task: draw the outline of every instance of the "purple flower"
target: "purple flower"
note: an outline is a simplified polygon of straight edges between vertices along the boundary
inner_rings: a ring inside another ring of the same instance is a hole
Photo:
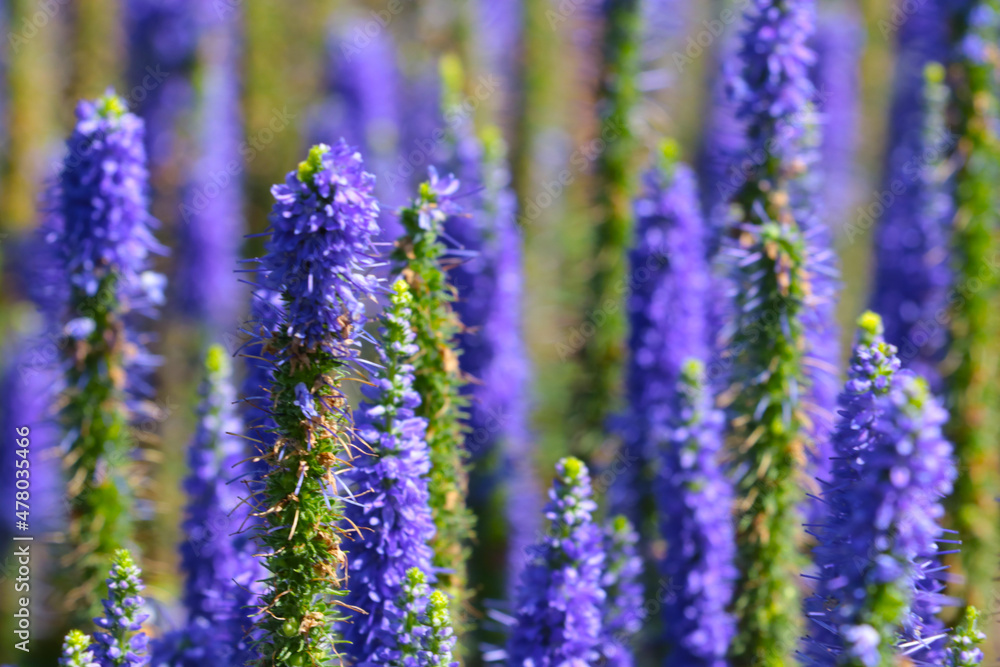
[[[386,602],[386,622],[384,628],[378,629],[380,647],[370,659],[358,663],[359,667],[457,667],[458,662],[454,661],[452,651],[456,642],[448,608],[449,604],[447,597],[440,591],[431,592],[424,573],[414,566],[406,572],[398,594],[393,600]]]
[[[856,10],[846,5],[838,5],[826,11],[821,11],[813,41],[816,57],[812,76],[817,92],[817,108],[822,117],[822,140],[820,144],[821,161],[818,166],[823,176],[822,202],[823,218],[834,230],[856,221],[848,219],[848,208],[856,196],[858,181],[855,160],[859,142],[858,138],[860,103],[860,59],[864,38],[863,26]]]
[[[569,663],[590,664],[596,661],[601,640],[605,594],[601,584],[605,561],[601,530],[592,520],[597,504],[593,501],[589,474],[584,464],[575,457],[562,459],[556,466],[556,476],[545,513],[550,522],[548,533],[533,549],[532,558],[522,573],[520,589],[516,605],[516,622],[507,645],[508,665],[520,667],[557,667]]]
[[[740,54],[743,69],[739,76],[731,81],[739,106],[739,117],[745,121],[750,152],[761,150],[774,154],[779,160],[793,157],[802,131],[801,115],[812,100],[814,90],[808,75],[816,56],[807,45],[814,28],[814,0],[752,0],[746,12],[748,25],[744,32]]]
[[[232,167],[241,165],[240,144],[243,138],[240,117],[239,54],[237,29],[239,22],[234,16],[213,26],[205,35],[205,62],[199,112],[199,156],[183,189],[179,229],[178,276],[175,296],[181,310],[187,316],[206,325],[216,336],[232,330],[238,319],[245,294],[242,283],[235,278],[243,234],[242,185],[240,170]]]
[[[177,126],[182,113],[191,107],[194,96],[191,79],[198,47],[199,33],[199,5],[207,9],[214,3],[200,3],[195,0],[127,0],[123,7],[128,35],[129,57],[128,79],[130,86],[136,91],[137,113],[145,120],[149,130],[144,140],[151,164],[157,167],[163,166],[177,157]],[[209,13],[217,13],[214,6]]]
[[[692,358],[685,362],[672,397],[670,420],[653,432],[659,449],[659,467],[654,487],[662,537],[667,543],[667,550],[659,565],[669,588],[663,611],[664,628],[670,651],[669,663],[723,667],[735,629],[735,620],[728,612],[736,578],[735,557],[735,530],[731,516],[733,490],[719,460],[722,448],[723,415],[712,406],[713,398],[704,376],[704,367],[699,360]]]
[[[269,388],[274,377],[274,356],[266,350],[265,341],[270,339],[283,317],[283,304],[279,292],[260,288],[251,296],[250,317],[243,330],[250,336],[245,355],[246,375],[242,386],[243,418],[245,425],[245,432],[259,453],[270,451],[275,441],[274,421],[271,415],[271,397]],[[260,462],[254,466],[262,473],[264,467]]]
[[[3,505],[9,509],[0,524],[0,533],[8,539],[15,534],[39,535],[63,529],[63,508],[59,501],[65,493],[58,447],[60,439],[54,408],[60,383],[56,349],[49,339],[38,336],[17,338],[10,344],[0,383],[0,428],[7,433],[0,462],[0,477],[3,481]],[[15,521],[16,480],[30,479],[30,533],[17,532]]]
[[[148,268],[151,254],[163,254],[164,250],[151,234],[157,223],[148,212],[148,175],[142,143],[143,123],[138,117],[128,112],[122,99],[110,93],[95,102],[81,101],[77,108],[77,124],[67,143],[67,153],[55,190],[50,194],[51,210],[47,239],[69,283],[87,297],[93,297],[108,278],[114,275],[113,294],[128,309],[149,312],[157,303],[156,282],[142,279]]]
[[[631,667],[634,663],[634,657],[630,645],[632,639],[641,628],[644,617],[644,598],[641,578],[643,570],[637,547],[640,538],[626,517],[618,515],[605,528],[604,546],[607,560],[601,583],[605,593],[604,618],[602,625],[602,637],[599,651],[607,667]]]
[[[356,413],[360,452],[347,476],[354,499],[346,505],[344,526],[350,537],[345,549],[349,566],[350,591],[344,602],[362,610],[343,628],[344,639],[350,642],[343,650],[358,664],[379,663],[386,636],[396,631],[392,610],[402,590],[407,571],[414,568],[431,573],[432,552],[429,543],[435,532],[429,501],[427,476],[431,466],[426,441],[426,421],[413,415],[421,397],[413,390],[413,368],[407,361],[416,351],[413,332],[410,322],[412,297],[404,281],[398,280],[393,287],[390,304],[384,316],[382,333],[381,368],[372,387],[366,389],[367,400]]]
[[[108,595],[102,602],[105,612],[105,616],[94,619],[95,624],[105,631],[94,633],[95,643],[90,647],[102,667],[121,667],[127,665],[139,666],[147,662],[147,647],[148,639],[142,629],[142,625],[149,615],[140,613],[145,600],[140,594],[145,587],[140,578],[141,573],[127,550],[120,549],[114,554],[113,563],[107,581]]]
[[[687,166],[667,158],[645,175],[643,193],[635,205],[637,219],[636,242],[630,254],[631,270],[635,283],[628,305],[630,328],[629,346],[630,354],[626,385],[629,408],[623,423],[624,455],[628,465],[610,488],[613,511],[625,514],[635,525],[641,525],[640,506],[649,499],[648,462],[656,456],[657,438],[664,432],[671,417],[672,402],[685,358],[706,359],[708,354],[706,312],[711,286],[705,252],[705,225],[699,209],[694,175]]]
[[[368,273],[375,261],[372,239],[378,234],[378,202],[373,196],[374,176],[364,171],[361,156],[341,140],[332,147],[321,144],[312,148],[306,161],[287,176],[285,183],[271,188],[276,202],[270,217],[272,235],[267,243],[267,253],[261,261],[262,273],[260,280],[265,288],[283,293],[287,313],[284,333],[308,350],[320,347],[335,355],[345,352],[354,330],[364,324],[364,305],[361,299],[376,294],[377,279]]]
[[[892,195],[892,201],[885,201],[875,232],[875,270],[872,308],[884,316],[887,341],[898,347],[904,364],[929,379],[933,387],[941,385],[937,366],[944,353],[948,337],[947,328],[938,323],[939,316],[948,310],[948,291],[953,277],[949,266],[952,207],[947,183],[942,180],[942,168],[956,141],[947,130],[943,110],[947,93],[939,78],[936,86],[926,76],[928,65],[944,61],[948,47],[948,3],[941,0],[920,3],[901,25],[887,148],[882,199]]]
[[[241,424],[235,411],[230,362],[222,346],[213,346],[208,351],[198,426],[188,453],[189,475],[183,484],[188,498],[187,515],[183,525],[185,540],[181,546],[182,567],[185,573],[184,604],[189,617],[184,630],[156,646],[157,654],[164,649],[176,651],[173,664],[184,666],[210,664],[244,664],[257,656],[249,645],[251,606],[260,592],[265,573],[254,553],[255,546],[250,536],[252,505],[245,501],[244,477],[247,470],[247,447],[239,436]]]
[[[868,312],[861,320],[861,339],[852,360],[850,377],[841,396],[842,414],[834,436],[836,460],[831,481],[823,498],[829,511],[824,523],[814,528],[819,542],[813,553],[817,568],[815,593],[806,602],[807,616],[812,620],[806,645],[807,665],[839,665],[841,653],[857,658],[864,664],[876,664],[885,656],[903,653],[919,664],[936,664],[944,648],[942,626],[929,612],[938,610],[943,600],[936,580],[938,544],[944,533],[938,523],[943,514],[941,499],[950,492],[955,473],[950,446],[940,431],[947,415],[930,394],[924,381],[907,371],[900,371],[894,348],[883,341],[880,318]]]
[[[96,662],[94,654],[90,649],[91,641],[83,632],[74,629],[69,632],[66,637],[63,645],[62,656],[59,661],[60,667],[101,667],[100,663]]]

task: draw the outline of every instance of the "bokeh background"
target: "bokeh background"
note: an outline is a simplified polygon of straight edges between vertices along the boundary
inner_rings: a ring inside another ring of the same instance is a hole
[[[146,121],[153,182],[153,211],[162,224],[157,236],[173,250],[158,268],[172,280],[155,350],[166,359],[156,377],[158,418],[135,428],[152,473],[141,493],[144,504],[143,542],[150,597],[168,600],[178,588],[177,565],[184,449],[193,429],[199,361],[198,326],[184,311],[185,290],[197,289],[176,272],[181,257],[198,249],[186,238],[184,206],[204,141],[237,122],[240,142],[238,217],[246,234],[264,231],[271,198],[268,189],[301,159],[309,144],[342,136],[363,148],[387,206],[399,206],[437,153],[430,136],[452,122],[442,114],[442,71],[464,70],[458,107],[482,128],[496,126],[507,148],[525,239],[525,323],[531,359],[535,463],[542,479],[568,448],[563,428],[577,369],[565,351],[584,320],[584,291],[591,268],[589,239],[597,221],[591,202],[594,140],[598,135],[597,82],[599,50],[591,1],[574,0],[4,0],[0,17],[5,42],[0,60],[0,246],[4,250],[0,298],[0,349],[7,349],[37,321],[23,276],[32,259],[23,241],[39,223],[44,184],[57,170],[77,99],[97,97],[112,85]],[[841,101],[835,132],[824,136],[824,159],[839,159],[836,192],[827,198],[827,215],[837,238],[844,284],[838,305],[846,349],[856,316],[867,303],[872,270],[871,229],[863,213],[880,192],[895,60],[894,3],[885,0],[819,1],[817,85]],[[712,125],[720,72],[739,32],[739,22],[719,19],[741,2],[698,0],[666,2],[646,2],[639,103],[630,121],[644,154],[669,135],[679,142],[684,158],[696,164]],[[211,314],[223,320],[231,352],[238,348],[243,311],[236,308]],[[226,87],[235,87],[239,109],[225,107]],[[12,662],[10,641],[0,642],[0,662]],[[248,240],[240,250],[245,258],[255,256],[258,241]],[[563,169],[573,174],[566,187],[554,185]]]

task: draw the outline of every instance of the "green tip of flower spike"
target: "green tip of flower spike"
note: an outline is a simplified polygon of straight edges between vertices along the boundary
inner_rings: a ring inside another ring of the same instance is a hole
[[[584,471],[585,467],[582,461],[575,457],[568,457],[562,460],[562,466],[566,477],[572,479],[580,477]]]
[[[448,614],[448,600],[446,595],[439,590],[435,590],[430,594],[428,609],[428,615],[435,626],[447,625],[449,621]]]
[[[223,373],[228,370],[229,360],[224,348],[218,344],[213,344],[207,350],[205,363],[207,372],[213,375]]]
[[[688,358],[683,362],[681,372],[683,380],[690,384],[700,384],[704,374],[704,364],[701,360],[694,358]]]
[[[99,115],[104,118],[111,119],[118,119],[128,112],[128,106],[122,98],[112,92],[109,92],[97,100],[97,110]]]
[[[883,336],[884,331],[883,322],[881,316],[872,311],[866,311],[858,318],[857,323],[861,342],[866,345],[871,345],[877,337]]]
[[[938,85],[943,83],[946,74],[944,66],[942,64],[935,62],[931,62],[926,65],[924,69],[924,77],[926,82],[931,84]]]
[[[322,158],[331,148],[325,144],[319,144],[311,147],[306,160],[299,163],[297,171],[297,177],[301,182],[311,184],[315,176],[322,168]]]
[[[393,283],[390,298],[391,304],[395,306],[409,306],[412,302],[412,295],[409,286],[404,279],[400,278]]]
[[[410,588],[426,583],[426,576],[420,568],[412,567],[406,572],[407,582]]]
[[[627,518],[623,515],[616,515],[612,520],[612,528],[614,532],[619,533],[626,531],[630,528],[630,524]]]
[[[455,53],[448,53],[441,57],[439,63],[439,72],[442,83],[444,102],[447,109],[457,106],[461,98],[464,85],[464,70],[460,59]]]
[[[114,551],[112,563],[114,567],[121,570],[127,570],[136,568],[135,562],[129,550],[121,548]]]
[[[668,174],[672,172],[674,168],[681,159],[682,155],[682,149],[678,141],[670,137],[662,140],[659,145],[659,157],[660,165]]]
[[[501,129],[497,126],[493,124],[486,124],[479,132],[479,137],[483,146],[484,161],[488,163],[494,163],[502,159],[506,152],[506,148]]]

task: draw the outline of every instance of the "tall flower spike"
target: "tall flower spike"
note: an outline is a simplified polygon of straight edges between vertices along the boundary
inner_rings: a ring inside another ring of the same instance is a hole
[[[102,667],[140,666],[149,660],[146,654],[148,639],[141,626],[149,616],[140,612],[145,600],[141,595],[144,585],[140,579],[141,573],[127,550],[122,549],[115,552],[107,581],[108,595],[102,602],[105,612],[104,616],[93,620],[104,631],[95,633],[95,643],[91,648]]]
[[[198,145],[200,153],[182,193],[183,200],[180,209],[178,271],[175,294],[181,313],[205,327],[211,341],[231,332],[240,315],[245,298],[244,284],[234,279],[234,272],[239,261],[244,223],[242,205],[242,174],[230,167],[240,162],[240,146],[243,136],[240,114],[240,93],[238,16],[226,15],[215,19],[204,33],[202,50],[205,66],[201,84],[198,118]]]
[[[387,633],[392,633],[391,613],[386,607],[395,604],[410,568],[430,573],[433,553],[429,545],[435,530],[430,508],[427,477],[430,467],[426,437],[426,420],[413,414],[421,399],[413,387],[413,368],[409,361],[416,351],[410,320],[412,299],[405,281],[398,280],[393,286],[389,305],[383,316],[381,364],[374,386],[364,388],[368,400],[357,412],[357,427],[362,453],[347,475],[355,499],[345,507],[345,530],[350,532],[345,546],[351,585],[345,603],[364,612],[355,614],[344,630],[344,639],[351,643],[344,649],[356,664],[363,664],[375,660]]]
[[[153,169],[165,167],[178,158],[178,127],[183,114],[190,109],[195,98],[191,81],[197,55],[200,23],[199,8],[215,18],[219,11],[217,7],[192,0],[125,0],[122,5],[128,39],[128,81],[131,86],[139,86],[144,94],[138,105],[138,112],[149,128],[145,142]]]
[[[145,164],[142,121],[127,111],[123,100],[111,93],[93,102],[82,101],[77,109],[77,125],[67,143],[68,153],[51,197],[46,239],[65,287],[57,318],[62,325],[65,377],[61,419],[65,434],[68,497],[73,498],[67,543],[74,551],[67,577],[67,606],[84,611],[93,606],[97,580],[107,568],[112,551],[130,540],[128,463],[131,455],[128,424],[135,412],[133,400],[146,391],[144,373],[157,363],[144,349],[144,340],[135,330],[136,314],[152,316],[163,299],[163,277],[149,271],[150,254],[163,252],[151,232],[156,223],[148,213],[148,175]]]
[[[79,630],[75,629],[69,632],[65,639],[62,650],[62,656],[59,661],[60,667],[101,667],[100,663],[96,662],[94,654],[90,649],[91,641],[89,637]]]
[[[644,189],[635,206],[638,223],[634,245],[630,253],[630,268],[635,284],[628,303],[630,331],[626,387],[628,404],[622,430],[624,459],[630,464],[615,478],[610,490],[611,511],[624,514],[635,525],[641,528],[653,512],[651,477],[658,444],[656,440],[668,427],[673,399],[685,359],[691,357],[702,359],[708,357],[707,305],[710,301],[711,283],[705,253],[706,227],[698,206],[697,187],[692,170],[677,160],[680,149],[676,142],[668,141],[661,148],[660,160],[644,175]]]
[[[837,629],[838,623],[829,619],[830,600],[839,599],[845,575],[857,577],[861,571],[853,567],[852,538],[848,528],[856,502],[855,491],[862,474],[863,457],[871,447],[874,427],[880,416],[876,411],[877,399],[887,393],[900,364],[896,348],[884,341],[882,319],[875,313],[867,312],[858,319],[858,341],[851,359],[848,379],[839,400],[841,412],[833,437],[833,468],[822,499],[827,514],[811,528],[818,540],[813,557],[817,568],[815,592],[805,603],[808,624],[805,652],[806,663],[816,665],[835,665],[844,644]]]
[[[386,604],[390,622],[380,630],[380,647],[375,655],[367,662],[361,663],[367,667],[454,667],[459,664],[451,659],[456,640],[451,624],[446,595],[439,591],[430,592],[424,572],[415,567],[407,570],[398,596]]]
[[[252,528],[251,509],[241,492],[248,471],[246,447],[239,435],[241,424],[235,412],[231,365],[224,348],[215,344],[207,352],[198,427],[188,453],[189,474],[184,485],[188,500],[181,554],[185,580],[183,601],[188,615],[186,628],[177,636],[169,637],[165,647],[176,652],[175,664],[181,667],[209,664],[245,664],[256,657],[249,645],[251,606],[261,592],[259,582],[266,576],[259,562],[254,556],[255,548],[249,532]],[[153,643],[157,653],[160,647]]]
[[[598,3],[603,21],[602,59],[598,84],[598,108],[601,136],[607,138],[607,146],[600,152],[595,165],[596,230],[591,245],[593,267],[583,311],[588,320],[600,314],[606,317],[579,350],[579,376],[572,391],[570,423],[572,446],[576,451],[589,455],[602,446],[606,437],[606,419],[620,407],[623,364],[627,332],[620,286],[628,283],[626,256],[633,232],[633,214],[631,204],[638,178],[630,116],[639,98],[637,82],[641,44],[641,16],[639,0],[603,0]]]
[[[262,520],[258,538],[269,574],[260,607],[258,648],[261,665],[324,665],[334,650],[333,622],[345,619],[332,597],[342,596],[342,500],[337,478],[345,467],[354,427],[340,386],[352,371],[365,321],[364,301],[373,299],[379,284],[369,272],[376,256],[371,243],[377,232],[378,203],[372,195],[374,177],[363,170],[361,156],[342,141],[333,146],[313,146],[306,160],[272,191],[276,201],[270,218],[271,226],[259,280],[264,288],[280,293],[284,305],[281,322],[269,332],[264,327],[261,353],[274,356],[274,367],[270,396],[276,437],[274,447],[263,456],[267,467],[260,495],[255,498]]]
[[[901,349],[901,358],[908,367],[928,378],[935,387],[941,386],[939,365],[947,347],[947,328],[938,321],[946,311],[951,273],[948,248],[953,215],[948,159],[954,140],[946,125],[946,108],[949,98],[944,69],[939,63],[929,63],[917,81],[908,81],[914,74],[904,69],[897,86],[895,107],[894,124],[905,125],[890,132],[889,177],[898,189],[906,186],[891,206],[887,206],[876,232],[876,271],[872,308],[885,315],[886,339]],[[936,3],[925,3],[917,12],[926,12]],[[848,227],[849,239],[858,231]]]
[[[736,300],[729,344],[734,384],[730,409],[733,416],[737,504],[737,563],[739,572],[733,609],[738,627],[729,655],[734,664],[774,667],[791,663],[800,628],[800,602],[798,575],[802,559],[797,547],[801,529],[798,513],[803,500],[804,463],[811,448],[804,398],[807,392],[805,315],[810,307],[812,262],[803,221],[797,219],[792,200],[794,180],[801,176],[799,154],[813,88],[807,75],[814,56],[807,46],[814,26],[813,0],[755,0],[747,7],[741,48],[742,76],[731,82],[745,127],[752,169],[743,169],[744,179],[734,199],[735,222],[730,231],[732,245],[725,250],[733,275]]]
[[[1000,363],[1000,311],[996,307],[1000,294],[1000,273],[991,266],[1000,252],[1000,196],[995,185],[1000,177],[1000,90],[997,85],[1000,33],[1000,1],[979,0],[965,3],[967,10],[955,18],[960,38],[956,65],[949,69],[953,94],[952,131],[956,136],[957,153],[952,159],[960,166],[955,176],[955,216],[952,259],[954,270],[952,290],[949,294],[950,316],[950,348],[944,364],[946,394],[951,415],[947,430],[960,465],[954,493],[946,500],[953,527],[962,538],[961,566],[966,583],[951,590],[967,599],[968,603],[982,607],[993,603],[986,597],[998,575],[996,554],[1000,548],[1000,509],[995,501],[1000,492],[1000,455],[995,445],[1000,426],[1000,379],[995,371]]]
[[[554,667],[569,663],[592,664],[596,662],[601,641],[605,593],[601,586],[605,557],[600,528],[592,520],[597,504],[593,501],[590,477],[586,467],[579,459],[571,457],[561,460],[556,467],[556,475],[544,513],[550,522],[547,534],[532,550],[532,558],[522,573],[521,584],[515,608],[516,622],[507,645],[508,664],[512,667]]]
[[[670,663],[721,667],[726,664],[726,655],[735,632],[735,621],[728,611],[737,574],[734,561],[736,551],[734,529],[731,512],[733,489],[721,466],[723,415],[713,407],[713,399],[702,362],[694,358],[685,362],[671,401],[671,417],[665,428],[658,430],[659,469],[654,487],[663,538],[667,543],[667,550],[660,563],[661,573],[671,588],[662,612]]]
[[[644,617],[644,599],[642,581],[642,561],[638,554],[639,536],[626,517],[618,515],[605,527],[604,546],[607,561],[601,582],[605,595],[604,616],[602,624],[602,637],[599,650],[605,664],[611,667],[632,667],[635,661],[631,645],[632,640],[641,628]]]
[[[851,375],[841,399],[844,410],[835,435],[837,462],[832,483],[825,499],[830,512],[825,523],[817,528],[815,559],[818,567],[816,591],[805,607],[812,622],[806,646],[807,665],[890,666],[903,654],[918,664],[939,664],[944,654],[943,627],[925,612],[940,607],[941,599],[933,583],[938,567],[938,543],[944,532],[937,523],[943,515],[941,500],[950,490],[955,473],[950,446],[940,431],[946,415],[930,394],[926,382],[907,371],[900,371],[894,348],[883,341],[878,317],[867,313],[863,318],[861,340],[852,361]]]
[[[453,619],[459,619],[463,602],[467,599],[467,562],[474,521],[466,505],[468,476],[464,447],[463,421],[467,400],[461,392],[466,381],[460,370],[457,337],[462,326],[453,308],[454,293],[440,262],[447,249],[439,238],[445,219],[460,212],[453,200],[459,182],[450,176],[441,180],[432,169],[429,181],[422,184],[414,201],[400,212],[405,232],[392,255],[394,267],[407,281],[413,298],[411,322],[415,333],[416,352],[411,360],[414,370],[414,388],[422,401],[414,412],[427,421],[427,444],[430,452],[431,470],[429,480],[430,502],[436,528],[433,564],[441,587],[451,599]],[[463,634],[460,623],[456,632]]]

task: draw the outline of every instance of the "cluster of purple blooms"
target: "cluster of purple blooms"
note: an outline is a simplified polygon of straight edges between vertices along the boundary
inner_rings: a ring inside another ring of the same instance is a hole
[[[372,386],[365,389],[368,400],[356,414],[356,428],[360,443],[356,462],[347,475],[354,500],[344,510],[350,538],[345,549],[349,563],[348,572],[352,586],[344,602],[365,612],[356,614],[343,633],[349,643],[345,650],[357,664],[384,664],[382,654],[386,647],[385,638],[394,632],[393,612],[408,572],[412,567],[430,575],[432,554],[429,542],[435,530],[430,508],[426,477],[431,468],[425,437],[426,421],[414,415],[413,410],[421,400],[413,388],[413,368],[407,361],[417,350],[409,323],[411,296],[405,283],[400,280],[394,284],[389,307],[384,317],[381,368]]]
[[[672,145],[645,177],[635,208],[637,227],[630,262],[639,279],[629,298],[627,406],[618,428],[629,463],[609,490],[616,517],[601,528],[588,467],[575,457],[561,460],[542,516],[549,522],[539,541],[528,421],[527,362],[521,332],[521,235],[515,225],[516,203],[502,159],[491,164],[488,147],[463,124],[453,139],[453,160],[475,214],[458,216],[459,179],[430,170],[428,204],[417,212],[425,230],[446,220],[448,276],[458,296],[462,371],[483,381],[472,385],[467,449],[474,455],[498,451],[508,492],[508,575],[519,577],[505,656],[510,667],[551,667],[586,664],[633,667],[632,640],[644,625],[643,556],[650,555],[648,529],[666,542],[655,564],[669,586],[660,621],[671,662],[725,667],[738,624],[731,605],[738,578],[732,471],[723,460],[725,418],[714,405],[725,378],[716,344],[724,318],[738,323],[771,295],[761,293],[764,275],[799,299],[807,368],[782,401],[787,413],[803,409],[814,446],[811,472],[822,486],[807,526],[816,539],[803,663],[876,667],[897,654],[920,664],[977,664],[982,658],[974,623],[952,634],[936,616],[949,601],[944,595],[942,505],[956,475],[951,446],[940,432],[947,416],[926,382],[902,365],[894,342],[911,343],[918,324],[939,308],[951,274],[940,252],[949,211],[937,163],[922,166],[897,210],[887,213],[880,231],[877,302],[888,314],[886,336],[876,315],[866,314],[836,411],[835,264],[829,225],[817,208],[820,143],[814,109],[813,3],[809,0],[752,0],[739,56],[744,70],[728,78],[730,107],[715,111],[730,132],[708,148],[702,176],[731,185],[737,155],[750,159],[756,191],[745,221],[733,223],[721,197],[699,191],[695,171],[676,161]],[[430,588],[441,574],[432,564],[435,529],[429,491],[428,421],[416,416],[413,359],[421,353],[411,325],[413,297],[403,279],[386,291],[379,275],[384,255],[374,242],[388,225],[360,153],[342,140],[316,146],[272,193],[276,201],[246,330],[251,334],[243,414],[237,413],[231,371],[222,348],[210,348],[198,427],[188,454],[186,539],[183,546],[185,626],[152,644],[154,665],[243,664],[258,657],[253,619],[267,576],[245,529],[272,510],[254,507],[242,483],[258,491],[268,471],[255,454],[291,455],[272,415],[275,368],[316,354],[357,364],[371,381],[356,412],[338,411],[351,426],[350,465],[324,476],[327,506],[342,502],[346,590],[338,601],[353,613],[334,630],[352,664],[367,667],[452,667],[455,642],[446,594]],[[149,270],[151,256],[165,252],[153,235],[142,121],[112,95],[79,106],[45,238],[66,279],[58,313],[107,289],[124,312],[152,315],[163,301],[164,279]],[[220,331],[240,300],[237,283],[214,257],[239,255],[239,184],[192,209],[186,240],[197,252],[185,258],[191,312]],[[127,552],[117,552],[94,643],[76,631],[66,638],[63,667],[140,665],[148,660],[139,572]],[[934,34],[935,14],[921,10],[901,32],[908,58],[897,95],[897,115],[915,120],[890,136],[889,176],[903,174],[943,127],[942,108],[931,105],[923,65],[939,57],[946,36]],[[224,166],[238,146],[234,37],[227,27],[209,75],[212,111],[203,117],[203,148],[191,188]],[[388,160],[398,140],[397,96],[378,97],[341,61],[331,74],[331,97],[350,110],[336,128]],[[720,312],[711,261],[728,234],[744,244],[721,258],[746,279],[742,314]],[[164,48],[185,64],[192,48],[184,3],[168,4]],[[324,390],[298,381],[291,400],[302,422],[322,428]],[[397,74],[394,44],[386,38],[364,61],[372,71]],[[913,347],[918,371],[938,360],[945,341],[941,332]],[[64,333],[78,341],[94,334],[97,324],[88,316],[70,316]],[[133,331],[128,378],[154,363]],[[364,331],[367,315],[389,292],[378,336]],[[775,221],[763,207],[775,183],[788,187]],[[507,13],[480,8],[480,20],[509,25]],[[361,340],[374,345],[377,364],[361,359]],[[311,617],[291,624],[287,637],[304,634]],[[151,21],[142,4],[134,1],[136,20]],[[982,50],[973,40],[962,46],[971,58]]]

